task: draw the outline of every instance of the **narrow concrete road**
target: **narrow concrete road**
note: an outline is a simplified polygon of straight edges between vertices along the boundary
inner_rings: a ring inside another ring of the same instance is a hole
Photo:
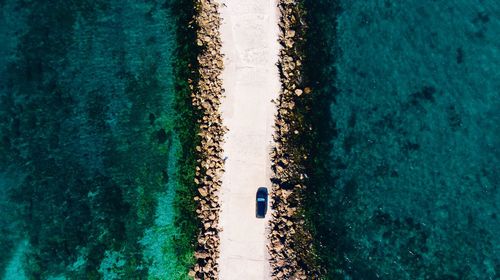
[[[266,249],[269,211],[265,220],[255,218],[256,191],[258,187],[263,186],[270,188],[270,177],[271,173],[269,152],[271,148],[275,110],[275,105],[270,101],[277,98],[281,89],[277,65],[279,50],[278,37],[279,31],[277,2],[273,0],[220,0],[221,5],[220,9],[222,21],[221,36],[225,67],[222,77],[226,97],[222,100],[222,115],[225,126],[229,129],[224,146],[226,160],[220,197],[221,205],[220,224],[223,230],[220,234],[221,239],[219,264],[220,268],[220,279],[225,280],[243,279],[248,280],[257,279],[270,279],[270,268]]]

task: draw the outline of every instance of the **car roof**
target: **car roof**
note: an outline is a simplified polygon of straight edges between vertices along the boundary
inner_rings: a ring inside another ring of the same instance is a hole
[[[258,192],[267,192],[267,188],[265,187],[259,187],[257,191]]]

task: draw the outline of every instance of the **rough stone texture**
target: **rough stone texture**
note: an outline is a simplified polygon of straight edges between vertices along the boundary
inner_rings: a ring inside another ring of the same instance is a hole
[[[305,226],[305,218],[301,206],[301,197],[308,179],[303,163],[307,158],[307,153],[297,141],[303,133],[308,133],[312,128],[304,122],[298,109],[297,103],[308,104],[301,100],[313,92],[302,84],[301,67],[303,59],[301,46],[306,26],[303,20],[304,15],[296,0],[282,0],[279,4],[281,16],[279,25],[281,30],[280,41],[282,48],[280,55],[279,67],[283,91],[276,103],[278,110],[276,117],[274,140],[276,144],[271,154],[274,174],[273,180],[272,200],[273,216],[270,222],[271,227],[269,252],[271,256],[272,279],[315,279],[319,278],[314,259],[314,250],[312,244],[312,237]]]
[[[223,59],[220,51],[221,45],[219,32],[220,20],[218,9],[218,4],[210,0],[201,0],[196,2],[198,11],[196,22],[198,26],[197,37],[197,43],[202,49],[198,57],[199,67],[199,80],[197,84],[192,84],[192,101],[194,106],[202,111],[202,115],[198,121],[200,129],[201,145],[195,148],[200,154],[196,171],[195,182],[198,186],[199,195],[194,198],[198,205],[196,212],[201,221],[200,231],[195,255],[197,262],[188,275],[197,279],[218,279],[219,236],[220,229],[218,225],[219,217],[219,201],[218,194],[221,184],[221,175],[223,171],[222,148],[223,136],[226,130],[222,124],[220,109],[220,101],[223,91],[220,76],[223,66]]]

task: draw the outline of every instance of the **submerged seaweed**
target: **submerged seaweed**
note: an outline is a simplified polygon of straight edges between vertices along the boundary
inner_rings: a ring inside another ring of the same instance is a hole
[[[192,30],[184,30],[190,20],[194,9],[190,1],[53,1],[5,1],[1,3],[2,12],[12,16],[3,19],[5,26],[1,31],[2,47],[0,102],[0,207],[5,216],[0,231],[1,245],[0,272],[8,279],[63,277],[75,279],[158,279],[185,277],[192,262],[196,223],[191,189],[195,161],[191,153],[195,132],[192,121],[187,80],[191,75],[187,66],[194,59],[186,51]],[[13,261],[22,262],[25,269],[12,272]]]

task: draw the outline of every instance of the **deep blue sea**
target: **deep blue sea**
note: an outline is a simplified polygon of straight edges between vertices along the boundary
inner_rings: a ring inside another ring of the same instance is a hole
[[[429,1],[351,0],[329,1],[310,0],[306,2],[310,30],[307,75],[320,99],[317,108],[322,115],[316,118],[321,143],[330,153],[320,158],[327,175],[317,175],[320,183],[311,187],[321,195],[315,201],[319,216],[314,221],[324,263],[331,279],[499,279],[500,275],[500,43],[500,2],[493,0]]]

